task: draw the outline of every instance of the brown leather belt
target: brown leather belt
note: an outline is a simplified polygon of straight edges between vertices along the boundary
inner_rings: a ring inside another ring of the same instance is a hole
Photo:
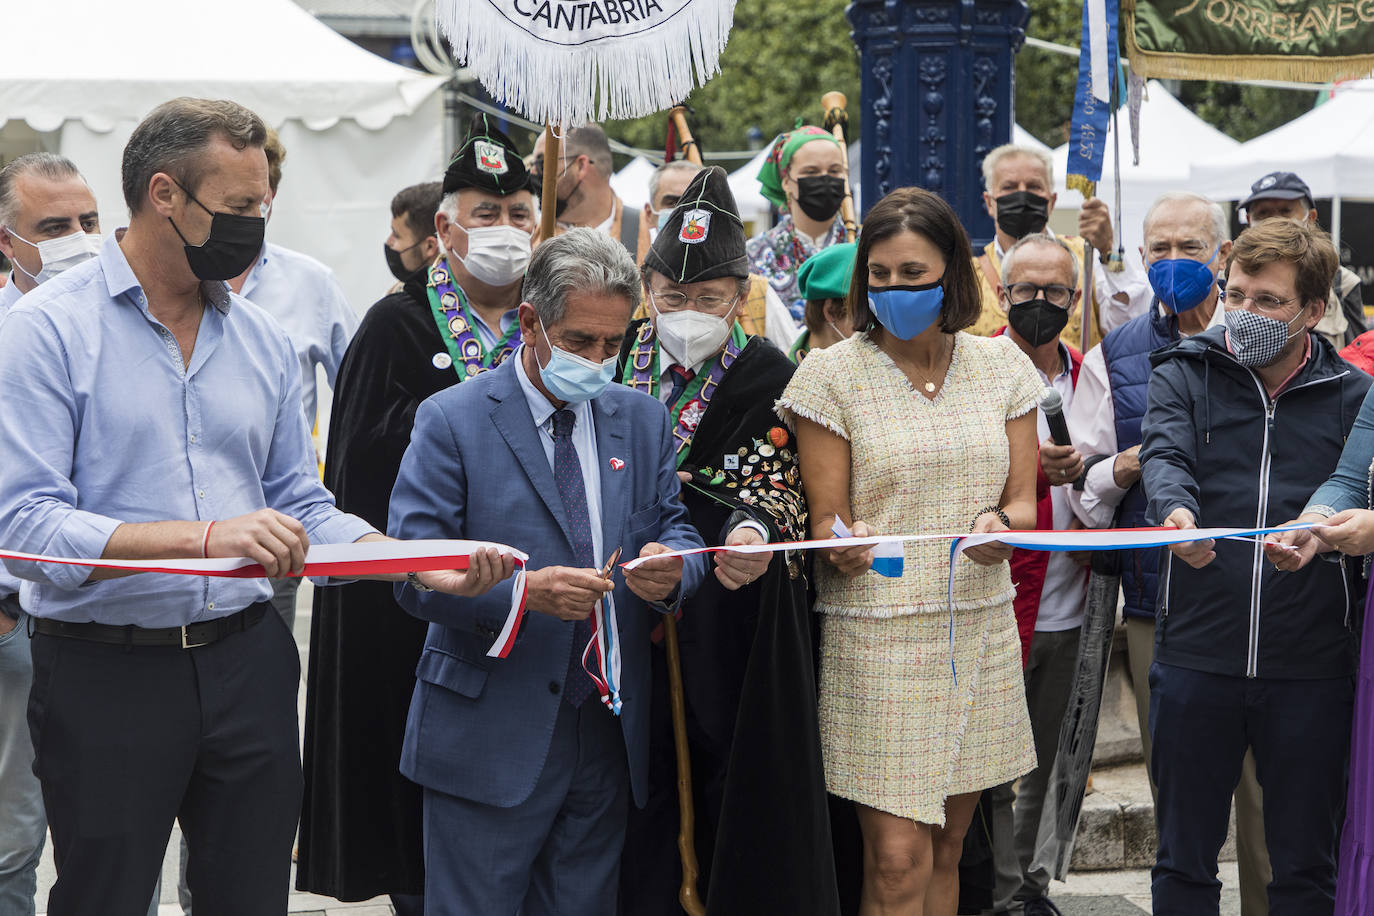
[[[275,611],[269,602],[258,602],[240,611],[223,617],[177,627],[147,628],[131,625],[113,625],[90,622],[77,623],[41,618],[32,618],[34,631],[39,634],[126,646],[156,646],[189,649],[211,644],[230,634],[245,631],[259,622],[265,614]]]

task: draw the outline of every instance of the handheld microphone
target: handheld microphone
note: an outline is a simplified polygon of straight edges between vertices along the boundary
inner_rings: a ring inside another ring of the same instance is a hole
[[[1049,428],[1052,441],[1058,446],[1068,446],[1072,444],[1063,413],[1063,400],[1058,391],[1047,387],[1042,394],[1039,406],[1046,419]]]

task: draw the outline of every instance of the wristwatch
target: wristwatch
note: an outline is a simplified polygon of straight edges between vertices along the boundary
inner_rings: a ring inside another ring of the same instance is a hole
[[[432,592],[434,589],[422,583],[416,571],[411,571],[406,573],[406,579],[410,586],[421,592]]]

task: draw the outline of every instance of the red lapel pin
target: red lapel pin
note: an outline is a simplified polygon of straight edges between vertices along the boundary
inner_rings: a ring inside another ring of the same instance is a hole
[[[612,470],[619,471],[625,467],[625,462],[618,458],[613,457],[609,459],[609,463]]]

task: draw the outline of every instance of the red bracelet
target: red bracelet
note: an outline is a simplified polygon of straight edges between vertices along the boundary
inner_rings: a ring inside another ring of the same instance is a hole
[[[203,536],[202,545],[202,558],[208,558],[208,546],[211,530],[216,522],[212,520],[207,525]]]

